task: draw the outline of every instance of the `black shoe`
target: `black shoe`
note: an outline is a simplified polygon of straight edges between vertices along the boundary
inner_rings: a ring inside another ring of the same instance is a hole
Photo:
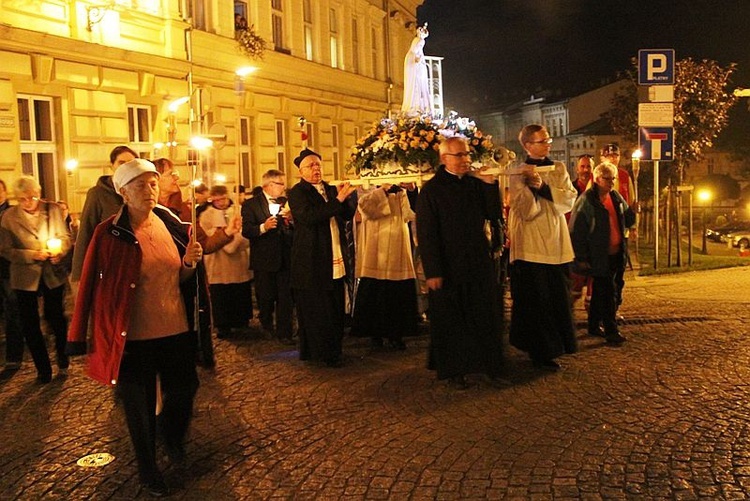
[[[589,336],[600,337],[605,337],[605,335],[604,330],[600,327],[598,327],[594,329],[589,328],[588,330],[588,334]]]
[[[619,314],[617,314],[616,317],[616,322],[619,324],[623,324],[625,321],[625,317]]]
[[[152,497],[164,497],[169,496],[170,492],[169,488],[166,484],[163,479],[159,479],[148,483],[144,483],[143,486],[144,490]]]
[[[611,345],[618,346],[622,345],[626,340],[627,339],[618,332],[616,332],[611,334],[606,335],[606,342]]]
[[[52,380],[52,375],[50,374],[44,373],[46,374],[38,374],[36,380],[37,383],[42,384],[46,384],[51,382]]]
[[[457,375],[449,378],[448,382],[449,386],[459,390],[464,390],[469,388],[469,384],[466,380],[464,375]]]
[[[217,336],[218,339],[227,339],[231,337],[231,329],[218,329]]]
[[[536,360],[533,362],[534,366],[540,368],[552,371],[560,370],[561,366],[554,360],[550,359],[551,360]]]

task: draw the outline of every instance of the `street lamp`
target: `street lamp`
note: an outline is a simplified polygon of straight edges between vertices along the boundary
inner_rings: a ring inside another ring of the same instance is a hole
[[[177,133],[176,114],[180,106],[186,103],[191,99],[188,95],[171,101],[167,106],[168,112],[168,140],[167,144],[169,153],[169,158],[174,161],[175,155],[175,151],[177,143],[176,139]]]
[[[642,156],[642,152],[639,148],[633,151],[631,158],[631,163],[633,175],[634,200],[637,204],[639,203],[638,190],[638,178],[640,170],[640,161]],[[635,218],[635,226],[636,230],[635,241],[635,253],[639,260],[639,234],[638,230],[639,222],[639,218],[638,216],[641,208],[637,207]]]
[[[711,191],[707,189],[702,189],[697,192],[698,199],[702,202],[703,207],[702,208],[702,254],[706,255],[707,253],[706,223],[706,209],[708,204],[712,197]]]
[[[235,93],[237,97],[237,108],[236,113],[237,123],[236,127],[237,133],[235,134],[236,138],[235,144],[237,161],[237,179],[236,181],[237,201],[238,207],[241,202],[241,196],[239,187],[244,183],[242,178],[243,168],[243,163],[240,132],[242,130],[241,123],[241,113],[244,104],[245,90],[245,78],[254,73],[258,68],[254,66],[245,66],[238,68],[235,72]]]

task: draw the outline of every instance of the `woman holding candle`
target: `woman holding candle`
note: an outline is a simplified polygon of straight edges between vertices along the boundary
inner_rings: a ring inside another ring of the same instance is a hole
[[[37,382],[46,383],[51,382],[52,370],[44,338],[40,326],[38,296],[44,297],[44,316],[54,334],[59,375],[67,375],[68,361],[65,351],[67,321],[64,315],[63,300],[68,271],[61,261],[70,248],[70,237],[59,204],[40,200],[41,187],[34,177],[23,176],[12,185],[19,204],[5,211],[0,226],[0,254],[10,262],[10,284],[17,297],[20,324],[25,341],[31,353],[37,372]]]

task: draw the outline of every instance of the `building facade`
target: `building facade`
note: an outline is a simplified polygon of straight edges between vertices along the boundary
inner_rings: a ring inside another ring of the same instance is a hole
[[[627,156],[635,145],[624,144],[620,136],[614,134],[603,115],[611,108],[611,99],[624,84],[621,80],[579,95],[563,99],[553,99],[546,93],[531,96],[526,100],[512,104],[501,110],[480,115],[477,120],[483,130],[493,135],[494,142],[516,152],[518,158],[524,158],[524,153],[517,139],[519,131],[527,124],[541,124],[545,126],[554,140],[550,154],[551,159],[565,163],[573,177],[575,177],[575,166],[578,156],[584,154],[594,155],[598,162],[598,153],[605,144],[613,142],[620,144]]]
[[[196,164],[196,176],[207,183],[258,185],[263,172],[274,167],[286,172],[290,184],[297,176],[291,160],[305,144],[322,153],[326,178],[343,177],[350,147],[376,119],[400,106],[404,56],[413,36],[416,7],[422,2],[413,0],[43,0],[32,2],[0,2],[0,178],[8,184],[21,173],[38,177],[46,199],[67,199],[74,213],[81,209],[86,192],[100,176],[110,173],[108,155],[113,147],[125,143],[147,158],[172,157],[186,185]],[[242,20],[267,44],[261,59],[252,59],[242,52],[238,39]],[[197,135],[210,137],[214,144],[200,151],[191,147],[190,139]],[[237,70],[252,65],[252,73],[238,74]]]

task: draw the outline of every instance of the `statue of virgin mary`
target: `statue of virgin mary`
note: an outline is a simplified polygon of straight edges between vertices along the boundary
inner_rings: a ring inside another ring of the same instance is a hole
[[[432,94],[429,89],[428,70],[423,51],[425,40],[429,35],[427,28],[427,22],[422,27],[418,27],[414,38],[404,60],[404,92],[401,112],[410,115],[432,114],[433,109]]]

